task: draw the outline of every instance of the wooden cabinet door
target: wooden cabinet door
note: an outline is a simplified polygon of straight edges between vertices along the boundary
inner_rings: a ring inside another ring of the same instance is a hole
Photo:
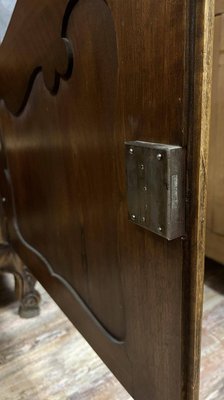
[[[8,221],[8,236],[17,252],[67,315],[130,393],[135,400],[168,400],[197,399],[200,349],[200,329],[203,287],[204,229],[205,192],[208,132],[210,107],[210,72],[214,5],[212,1],[168,0],[18,0],[6,35],[0,49],[1,190]],[[124,142],[133,140],[178,145],[186,149],[186,235],[170,241],[133,223],[128,220],[125,150]]]

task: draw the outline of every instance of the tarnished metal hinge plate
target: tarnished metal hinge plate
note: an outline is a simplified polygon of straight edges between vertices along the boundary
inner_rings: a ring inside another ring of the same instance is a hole
[[[127,182],[128,202],[129,220],[169,240],[175,239],[185,234],[185,151],[182,147],[170,145],[139,141],[125,142],[126,152],[126,164]]]

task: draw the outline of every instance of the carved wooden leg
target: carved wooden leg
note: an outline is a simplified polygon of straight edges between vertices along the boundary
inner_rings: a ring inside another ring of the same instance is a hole
[[[40,311],[39,305],[40,301],[40,294],[35,290],[35,286],[36,280],[30,272],[28,268],[24,265],[22,261],[9,245],[5,245],[0,247],[0,272],[5,272],[12,273],[15,278],[15,289],[17,298],[20,300],[19,315],[23,318],[31,318],[35,316],[39,315]]]
[[[17,296],[20,300],[19,315],[23,318],[31,318],[35,316],[39,315],[40,311],[39,305],[40,301],[40,296],[39,292],[35,290],[36,279],[34,277],[26,266],[22,265],[22,270],[20,274],[15,274],[15,288]]]

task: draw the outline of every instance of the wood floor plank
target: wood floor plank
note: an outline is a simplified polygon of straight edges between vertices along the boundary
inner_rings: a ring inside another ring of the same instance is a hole
[[[1,400],[132,400],[129,395],[61,311],[40,285],[38,289],[42,294],[41,316],[28,320],[21,320],[18,315],[18,303],[14,300],[12,282],[8,276],[0,277],[0,374]],[[207,260],[202,342],[201,387],[200,400],[220,400],[224,398],[224,267]]]
[[[1,331],[0,340],[0,374],[1,400],[110,400],[132,400],[129,395],[103,363],[40,285],[38,289],[42,294],[41,316],[28,320],[21,320],[17,314],[18,305],[15,301],[8,304],[8,297],[12,302],[12,288],[8,279],[0,283],[0,327]]]
[[[220,400],[224,399],[224,267],[207,259],[206,266],[204,302],[204,307],[202,331],[202,341],[201,364],[201,393],[200,400]]]

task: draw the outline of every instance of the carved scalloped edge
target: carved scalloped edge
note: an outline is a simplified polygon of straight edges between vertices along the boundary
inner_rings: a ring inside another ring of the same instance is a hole
[[[46,258],[25,240],[20,230],[16,214],[15,200],[12,186],[10,173],[7,164],[7,160],[5,160],[4,172],[5,172],[6,189],[7,193],[4,194],[7,199],[6,215],[10,216],[9,221],[11,221],[9,228],[12,229],[18,240],[26,252],[29,252],[29,257],[34,257],[38,261],[38,265],[46,271],[49,275],[51,277],[57,280],[71,293],[77,304],[88,317],[101,334],[116,345],[125,345],[125,339],[119,339],[108,331],[87,305],[85,302],[75,289],[70,285],[68,281],[58,274],[54,272],[53,268]],[[68,79],[68,74],[71,74],[72,70],[72,56],[70,44],[67,38],[62,37],[67,51],[70,55],[68,59],[68,66],[64,74],[58,74],[55,70],[55,80],[52,85],[48,85],[48,81],[44,79],[46,86],[51,93],[55,93],[55,90],[58,88],[60,76]],[[66,36],[67,25],[68,27],[69,18],[74,7],[80,0],[70,0],[66,8],[62,24],[62,29],[61,34]],[[35,79],[38,73],[44,69],[41,67],[37,67],[32,72],[22,106],[19,112],[25,107]],[[5,156],[3,137],[1,143],[3,155]],[[106,5],[108,6],[107,0],[103,0]],[[14,113],[18,115],[18,112]]]
[[[26,241],[21,232],[19,226],[16,214],[15,200],[14,195],[9,169],[4,169],[5,183],[5,193],[1,193],[6,199],[6,205],[5,207],[6,215],[9,219],[10,223],[8,227],[10,232],[11,229],[12,236],[16,236],[16,237],[26,252],[28,252],[28,258],[34,258],[34,264],[38,263],[38,268],[41,268],[48,273],[50,277],[57,280],[68,290],[75,300],[78,306],[82,311],[91,321],[97,329],[105,338],[109,340],[113,343],[117,345],[125,345],[125,338],[118,338],[106,329],[99,319],[98,319],[75,289],[70,285],[68,281],[58,274],[54,272],[53,268],[46,258],[31,245]],[[18,254],[23,260],[23,255]]]
[[[67,80],[69,79],[72,73],[73,67],[73,56],[71,44],[67,38],[60,38],[60,42],[61,41],[64,47],[64,51],[66,52],[66,57],[67,65],[64,70],[58,71],[57,68],[52,76],[47,72],[43,66],[36,67],[31,74],[28,82],[27,87],[20,105],[17,109],[13,109],[11,104],[4,100],[4,102],[9,111],[16,116],[19,116],[26,106],[32,91],[33,85],[38,74],[42,72],[44,84],[48,91],[53,95],[57,94],[59,87],[60,83],[60,79]]]
[[[20,89],[17,93],[15,98],[7,95],[6,93],[1,94],[1,87],[0,90],[0,101],[2,100],[6,108],[15,116],[19,116],[26,106],[33,87],[34,82],[38,74],[42,71],[44,84],[49,92],[54,96],[58,91],[60,83],[60,79],[68,80],[72,74],[73,66],[73,54],[72,47],[66,35],[69,18],[73,9],[80,0],[69,0],[62,19],[61,27],[61,31],[59,31],[59,35],[51,45],[51,48],[46,50],[43,54],[42,58],[38,61],[36,65],[31,66],[30,70],[26,78],[26,87]],[[2,43],[3,45],[7,40],[7,32]],[[9,91],[10,93],[12,88],[11,87]],[[16,6],[14,11],[16,13]]]
[[[49,49],[48,48],[46,60],[45,57],[38,65],[34,66],[28,78],[26,87],[23,93],[19,93],[16,101],[6,97],[6,95],[1,96],[1,91],[0,94],[0,100],[4,102],[5,106],[13,115],[18,116],[20,115],[26,106],[33,87],[34,82],[38,74],[42,72],[45,85],[49,92],[54,96],[58,91],[60,83],[60,79],[68,80],[71,77],[73,68],[73,56],[72,47],[66,36],[70,16],[74,8],[81,0],[69,0],[64,13],[62,20],[60,37],[56,38],[55,43],[55,50]],[[63,60],[64,64],[65,65],[57,67],[57,60]],[[51,59],[56,58],[56,64],[52,70]],[[105,4],[109,7],[107,0],[102,0]],[[4,43],[7,39],[7,32],[3,42]],[[57,57],[57,51],[59,51],[60,57]],[[51,65],[51,69],[49,70],[49,65]]]
[[[72,295],[75,299],[78,304],[82,309],[83,312],[89,317],[92,322],[101,333],[108,339],[117,345],[124,345],[125,341],[123,339],[119,339],[108,331],[100,321],[94,314],[74,288],[70,285],[68,281],[58,274],[54,272],[52,267],[45,257],[41,254],[33,247],[29,244],[26,241],[23,237],[20,231],[16,217],[14,215],[13,227],[17,237],[23,247],[29,252],[38,258],[40,264],[44,264],[47,271],[51,277],[60,281],[64,286]]]

